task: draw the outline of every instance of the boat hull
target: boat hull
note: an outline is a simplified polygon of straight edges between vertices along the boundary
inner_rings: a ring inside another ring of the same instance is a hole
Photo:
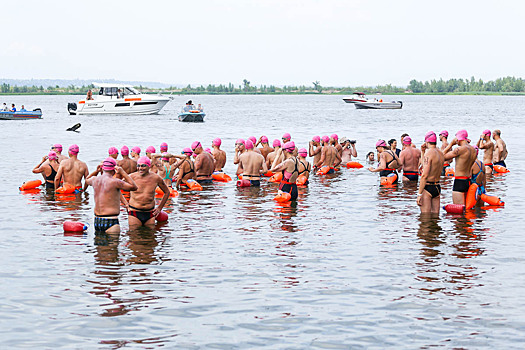
[[[347,103],[353,103],[366,102],[366,100],[364,99],[348,98],[343,98],[343,101]]]
[[[68,104],[68,110],[71,115],[113,115],[117,114],[128,115],[138,115],[157,114],[169,102],[169,98],[165,97],[159,98],[147,98],[149,99],[144,98],[115,99],[108,101],[90,100],[84,101],[80,101],[78,105],[74,104]]]
[[[41,119],[42,117],[42,113],[39,109],[34,111],[12,112],[4,111],[0,112],[0,120],[20,120],[37,119]]]
[[[372,102],[354,103],[356,109],[401,109],[403,105],[404,104],[400,101],[395,101],[397,102]]]
[[[193,113],[190,112],[186,113],[180,113],[178,117],[179,121],[184,122],[204,122],[204,117],[207,115],[204,113]]]

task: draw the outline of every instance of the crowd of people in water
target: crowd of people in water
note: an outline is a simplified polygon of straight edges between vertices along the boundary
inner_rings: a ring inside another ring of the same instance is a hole
[[[179,154],[168,152],[168,143],[161,143],[159,153],[154,146],[147,147],[144,156],[140,147],[123,147],[119,150],[115,147],[109,147],[107,158],[90,174],[87,164],[78,159],[79,146],[75,144],[69,147],[67,156],[62,154],[62,145],[56,143],[47,155],[34,167],[33,172],[43,174],[46,189],[58,191],[68,185],[76,192],[85,191],[89,185],[94,188],[95,213],[95,232],[120,232],[119,216],[121,204],[127,208],[130,228],[145,225],[152,225],[173,192],[184,187],[193,188],[197,184],[206,186],[223,173],[226,162],[226,152],[221,149],[222,142],[219,137],[212,141],[211,148],[206,148],[197,140]],[[468,138],[467,130],[459,130],[449,143],[449,132],[445,130],[436,135],[432,130],[425,134],[424,143],[418,149],[408,134],[401,135],[402,150],[397,148],[397,142],[394,138],[388,142],[381,140],[376,142],[377,164],[375,152],[369,152],[365,158],[373,165],[368,170],[379,174],[382,184],[395,184],[400,174],[404,182],[418,184],[417,203],[422,213],[439,213],[441,192],[440,180],[450,169],[451,162],[455,160],[454,179],[452,198],[454,204],[465,204],[466,194],[471,183],[477,183],[482,190],[487,180],[487,175],[493,172],[495,166],[506,166],[505,162],[508,152],[500,130],[484,130],[475,144]],[[306,149],[297,147],[289,133],[285,133],[281,140],[275,139],[270,146],[268,137],[264,136],[236,140],[233,163],[237,166],[236,175],[242,180],[241,185],[259,187],[264,176],[277,177],[279,184],[279,194],[287,193],[291,202],[298,198],[298,185],[307,186],[310,174],[329,175],[343,167],[358,164],[351,159],[357,157],[356,141],[333,134],[329,136],[314,136]],[[478,150],[483,150],[483,160],[478,159]],[[163,196],[157,204],[155,198],[157,193]],[[438,137],[441,143],[438,147]]]

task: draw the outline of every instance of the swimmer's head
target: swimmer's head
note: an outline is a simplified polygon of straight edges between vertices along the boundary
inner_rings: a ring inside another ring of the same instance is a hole
[[[385,141],[380,139],[380,141],[379,139],[376,143],[376,148],[380,147],[384,147],[386,148],[387,146]]]
[[[163,152],[167,152],[168,148],[168,147],[167,143],[163,142],[164,143],[161,143],[160,147],[160,151]]]
[[[122,156],[128,156],[129,154],[129,148],[127,146],[123,146],[121,149],[121,152]]]
[[[403,143],[403,144],[407,145],[411,145],[412,141],[410,137],[409,136],[405,136],[402,141]]]
[[[51,160],[57,160],[58,158],[57,154],[55,153],[57,152],[51,151],[48,154],[48,159]]]
[[[499,136],[501,135],[501,131],[498,129],[497,129],[493,131],[493,137],[496,136],[500,137]]]
[[[484,135],[488,135],[489,139],[491,135],[491,131],[487,129],[485,130],[484,130],[482,134]]]
[[[261,136],[261,143],[268,143],[269,141],[267,137],[265,136]]]
[[[191,149],[194,151],[200,147],[202,147],[200,142],[198,141],[194,141],[191,146]]]
[[[117,148],[115,147],[110,147],[108,150],[108,154],[111,155],[118,155],[118,153],[119,153]]]
[[[192,149],[187,147],[183,149],[182,153],[187,156],[191,156],[193,153],[193,151],[191,150]]]
[[[271,145],[275,148],[277,147],[281,147],[281,143],[280,140],[276,139],[272,142],[274,143]]]
[[[151,161],[147,156],[143,156],[139,158],[137,162],[137,167],[139,167],[141,165],[147,165],[147,167],[150,167],[151,165]]]
[[[338,140],[338,135],[337,134],[333,134],[329,137],[336,141]]]
[[[167,156],[169,155],[165,152],[163,152],[162,155],[162,161],[169,161],[170,159],[171,158]]]
[[[55,151],[56,152],[61,152],[63,148],[61,144],[55,144],[54,143],[53,148]]]
[[[444,130],[440,132],[439,135],[440,136],[445,136],[443,137],[448,138],[449,134],[447,130]]]
[[[465,129],[458,131],[455,135],[458,141],[463,141],[468,139],[468,133]]]
[[[312,139],[313,143],[314,142],[320,143],[321,140],[320,136],[314,136]]]
[[[206,148],[205,150],[204,148],[204,151],[211,154],[212,152],[210,148]]]
[[[249,140],[254,144],[256,144],[257,140],[254,136],[250,136],[249,138],[248,136],[248,140]]]
[[[156,151],[155,147],[151,146],[148,146],[146,150],[146,153],[150,153],[151,154],[156,152]]]
[[[292,153],[295,149],[295,143],[292,141],[288,141],[283,145],[282,149],[290,153]]]
[[[212,145],[217,147],[221,147],[220,146],[222,142],[220,138],[216,138],[212,141]]]
[[[138,156],[141,152],[141,151],[140,147],[136,146],[135,146],[130,150],[133,152],[137,154]]]
[[[329,137],[325,135],[326,136],[322,136],[321,141],[322,139],[323,143],[327,143],[331,140],[330,139]]]
[[[283,134],[282,139],[285,143],[286,142],[290,140],[291,140],[291,136],[290,133],[285,133],[286,134]]]
[[[344,143],[348,142],[348,138],[346,137],[342,137],[339,141],[340,144],[344,144]]]
[[[103,161],[102,168],[105,171],[112,171],[114,170],[117,163],[115,159],[111,157],[108,157]]]
[[[435,133],[432,131],[430,131],[425,134],[425,142],[434,143],[438,142],[437,141],[437,138]]]
[[[302,157],[307,157],[307,150],[304,148],[302,148],[298,150],[298,155]]]
[[[245,144],[245,140],[243,139],[237,139],[235,143],[236,146],[244,146]]]
[[[77,155],[79,152],[79,146],[75,144],[74,144],[69,147],[69,153],[73,155]]]
[[[253,142],[249,139],[245,141],[245,148],[248,149],[253,149],[254,147],[254,146]]]

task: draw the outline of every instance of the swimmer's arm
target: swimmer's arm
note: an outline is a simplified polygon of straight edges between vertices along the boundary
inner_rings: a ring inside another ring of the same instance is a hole
[[[341,155],[338,151],[337,153],[336,151],[335,156],[334,166],[338,166],[341,162],[342,158],[341,159]]]
[[[44,169],[42,168],[41,167],[43,163],[47,160],[47,156],[45,156],[41,159],[43,160],[36,166],[35,167],[32,171],[32,172],[36,174],[36,173],[40,173],[44,172]]]
[[[138,187],[132,178],[120,167],[116,168],[116,173],[121,175],[123,179],[123,180],[119,181],[119,188],[126,191],[135,191],[139,188]]]
[[[320,159],[316,165],[317,167],[321,167],[325,160],[325,151],[324,146],[321,151],[321,155]]]
[[[256,147],[261,143],[262,135],[257,141],[257,143],[253,146]]]
[[[266,164],[266,161],[263,160],[262,165],[262,174],[266,174],[268,172],[268,168]]]
[[[88,185],[92,185],[93,181],[93,177],[94,177],[101,173],[102,172],[101,165],[99,164],[96,169],[95,171],[88,175],[85,179],[85,183]]]
[[[239,161],[238,166],[236,173],[236,175],[242,174],[244,170],[242,165],[242,161]]]
[[[386,161],[385,156],[381,153],[379,162],[378,167],[374,169],[375,168],[370,167],[369,170],[369,171],[374,172],[379,172],[385,169],[386,167]]]
[[[452,151],[448,152],[447,151],[444,155],[444,159],[446,160],[450,160],[455,158],[459,156],[460,155],[459,148],[457,148]]]
[[[400,172],[403,168],[404,164],[404,158],[405,158],[403,153],[402,152],[398,158],[398,169]]]
[[[236,150],[233,162],[234,164],[238,164],[239,162],[239,152],[236,148]]]
[[[422,195],[427,182],[428,174],[432,164],[431,159],[430,161],[428,157],[424,157],[424,161],[423,171],[420,178],[418,193],[416,202],[420,207],[421,203],[421,197]]]
[[[351,149],[351,156],[356,157],[357,157],[357,153],[355,145],[355,143],[351,144],[352,148]]]
[[[162,198],[159,204],[155,209],[153,212],[153,215],[156,216],[161,212],[169,197],[170,191],[168,187],[164,182],[161,177],[157,176],[158,178],[157,180],[157,184],[163,192],[164,193]]]
[[[89,174],[88,168],[86,164],[84,171],[83,178],[84,176],[84,183],[83,192],[85,192],[88,187],[88,185],[86,181],[86,179]]]
[[[60,165],[54,180],[54,184],[55,190],[60,187],[60,181],[63,175],[63,166],[62,164]]]
[[[443,151],[444,154],[447,154],[457,142],[457,140],[455,137],[447,146]]]
[[[276,166],[277,166],[278,162],[281,157],[282,153],[282,148],[279,148],[275,153],[275,157],[273,162],[272,164],[272,168]]]
[[[128,202],[122,193],[120,193],[120,201],[121,203],[127,210],[129,213],[129,204]]]
[[[285,161],[270,169],[270,171],[274,173],[277,172],[285,170],[287,167],[286,161]]]

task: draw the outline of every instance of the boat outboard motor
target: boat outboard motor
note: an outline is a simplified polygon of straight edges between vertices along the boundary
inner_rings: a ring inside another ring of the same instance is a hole
[[[75,103],[68,103],[68,111],[71,113],[69,114],[73,114],[71,115],[75,114],[70,112],[72,111],[76,111],[77,109],[77,104]]]
[[[35,108],[37,109],[33,109],[33,111],[40,111],[41,113],[41,109],[39,108]]]

